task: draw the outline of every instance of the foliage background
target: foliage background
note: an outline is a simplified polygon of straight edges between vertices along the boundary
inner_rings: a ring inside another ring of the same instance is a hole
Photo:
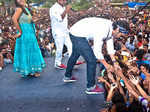
[[[92,4],[92,2],[90,2],[95,0],[73,0],[76,2],[72,4],[73,9],[76,10],[83,10],[89,8]],[[31,3],[39,3],[44,2],[44,5],[41,7],[47,7],[48,8],[52,6],[52,4],[53,4],[58,0],[26,0],[29,1]],[[0,2],[4,2],[10,5],[11,4],[13,4],[14,0],[0,0]],[[112,2],[116,3],[120,2],[118,3],[123,2],[127,1],[125,0],[112,0]],[[141,1],[145,1],[143,2],[147,1],[150,1],[150,0],[140,0]],[[72,0],[67,0],[70,1]],[[137,1],[138,1],[138,0],[134,0]]]

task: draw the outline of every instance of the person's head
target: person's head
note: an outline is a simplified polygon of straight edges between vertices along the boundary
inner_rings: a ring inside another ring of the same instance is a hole
[[[149,65],[147,64],[141,64],[140,69],[142,71],[146,71],[147,73],[149,69]]]
[[[24,7],[26,4],[26,0],[15,0],[15,3],[16,7]]]
[[[149,44],[149,38],[143,38],[143,44],[145,45]]]
[[[127,112],[127,108],[125,104],[126,103],[122,103],[120,102],[115,104],[115,108],[116,112]]]
[[[127,41],[127,38],[123,37],[125,38],[122,38],[122,42],[124,45]]]
[[[143,48],[146,53],[148,52],[148,45],[146,44],[147,45],[143,45]]]
[[[2,48],[7,48],[9,44],[9,41],[5,39],[0,43],[0,46],[4,47]]]
[[[133,43],[135,38],[136,37],[132,36],[130,38],[130,43]]]
[[[21,8],[22,8],[23,12],[27,15],[28,15],[27,11],[25,10],[26,4],[26,0],[15,0],[15,3],[16,7]]]
[[[137,40],[140,42],[142,42],[143,38],[142,34],[138,34],[140,35],[137,35]]]
[[[63,6],[67,3],[67,0],[57,0],[58,3]]]
[[[143,109],[143,107],[141,103],[139,101],[133,100],[133,101],[128,108],[128,111],[131,112],[145,112]]]
[[[112,102],[115,108],[116,112],[126,112],[127,110],[124,98],[122,94],[120,92],[116,91],[113,96],[112,98]]]
[[[115,104],[121,102],[121,103],[125,103],[124,97],[123,96],[120,92],[116,91],[113,96],[112,99],[112,103]]]
[[[120,21],[117,21],[112,24],[113,28],[113,30],[112,34],[117,38],[122,37],[126,37],[130,29],[129,24],[127,21],[123,20],[118,20]]]

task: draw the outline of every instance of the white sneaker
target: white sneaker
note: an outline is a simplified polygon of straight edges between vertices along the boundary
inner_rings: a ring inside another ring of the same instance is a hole
[[[0,71],[2,71],[2,67],[0,67]]]

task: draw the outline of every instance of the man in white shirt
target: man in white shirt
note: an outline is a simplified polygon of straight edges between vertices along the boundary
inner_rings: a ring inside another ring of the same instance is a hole
[[[68,53],[69,51],[69,56],[71,55],[72,51],[72,44],[69,36],[68,25],[67,14],[69,13],[71,6],[69,5],[68,4],[65,8],[66,0],[57,0],[57,2],[51,7],[49,12],[50,12],[51,25],[52,29],[52,34],[55,42],[56,48],[55,66],[55,67],[61,69],[65,69],[66,67],[65,65],[61,63],[62,57],[62,53],[64,45],[64,43],[67,47]]]
[[[84,58],[87,64],[87,86],[86,93],[89,94],[98,94],[103,92],[103,89],[99,88],[96,84],[95,82],[96,68],[96,61],[99,62],[103,63],[103,64],[106,68],[108,72],[112,71],[112,66],[105,62],[102,52],[102,46],[104,41],[106,41],[108,54],[109,54],[114,64],[114,68],[119,67],[115,60],[114,53],[115,53],[112,36],[115,35],[116,37],[125,36],[125,35],[127,32],[128,34],[127,29],[129,30],[129,26],[127,22],[125,21],[118,21],[113,23],[109,20],[101,18],[95,17],[88,17],[90,18],[85,18],[79,21],[73,25],[70,29],[70,37],[73,45],[73,49],[71,57],[70,57],[68,62],[67,67],[63,81],[66,82],[72,82],[76,81],[76,78],[72,76],[72,73],[73,67],[77,60],[80,55]],[[88,40],[91,40],[91,38],[94,42],[94,48],[92,49],[88,42]]]

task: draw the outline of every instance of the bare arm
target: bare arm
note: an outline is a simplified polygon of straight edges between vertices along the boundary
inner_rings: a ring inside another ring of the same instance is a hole
[[[112,85],[111,83],[111,87],[108,93],[106,101],[109,102],[110,102],[114,93],[114,89],[117,87],[117,83],[113,83]],[[113,84],[114,84],[114,85],[113,86]]]
[[[142,88],[139,84],[139,80],[136,76],[136,78],[133,76],[130,77],[131,82],[135,85],[143,97],[147,99],[149,102],[150,100],[150,96],[147,95],[147,94]]]
[[[132,90],[134,91],[139,95],[137,90],[130,84],[133,84],[129,82],[127,78],[126,80],[126,77],[123,75],[122,70],[117,69],[119,70],[115,71],[117,75],[121,77],[123,79],[126,86],[129,91]]]
[[[67,5],[65,10],[62,14],[61,16],[63,20],[68,12],[69,13],[71,6],[69,5]]]
[[[19,32],[20,33],[14,36],[16,38],[21,36],[22,32],[22,31],[19,25],[18,21],[22,13],[22,9],[21,8],[17,8],[12,18],[13,22],[15,26]]]
[[[117,84],[120,92],[124,97],[125,103],[127,100],[127,99],[122,87],[120,84],[120,77],[117,76]]]
[[[148,96],[144,90],[143,90],[139,84],[136,85],[136,86],[139,91],[143,97],[147,99],[149,102],[150,100],[150,96]]]
[[[108,81],[107,81],[102,77],[98,77],[98,82],[104,82],[107,86],[109,89],[111,87]]]

